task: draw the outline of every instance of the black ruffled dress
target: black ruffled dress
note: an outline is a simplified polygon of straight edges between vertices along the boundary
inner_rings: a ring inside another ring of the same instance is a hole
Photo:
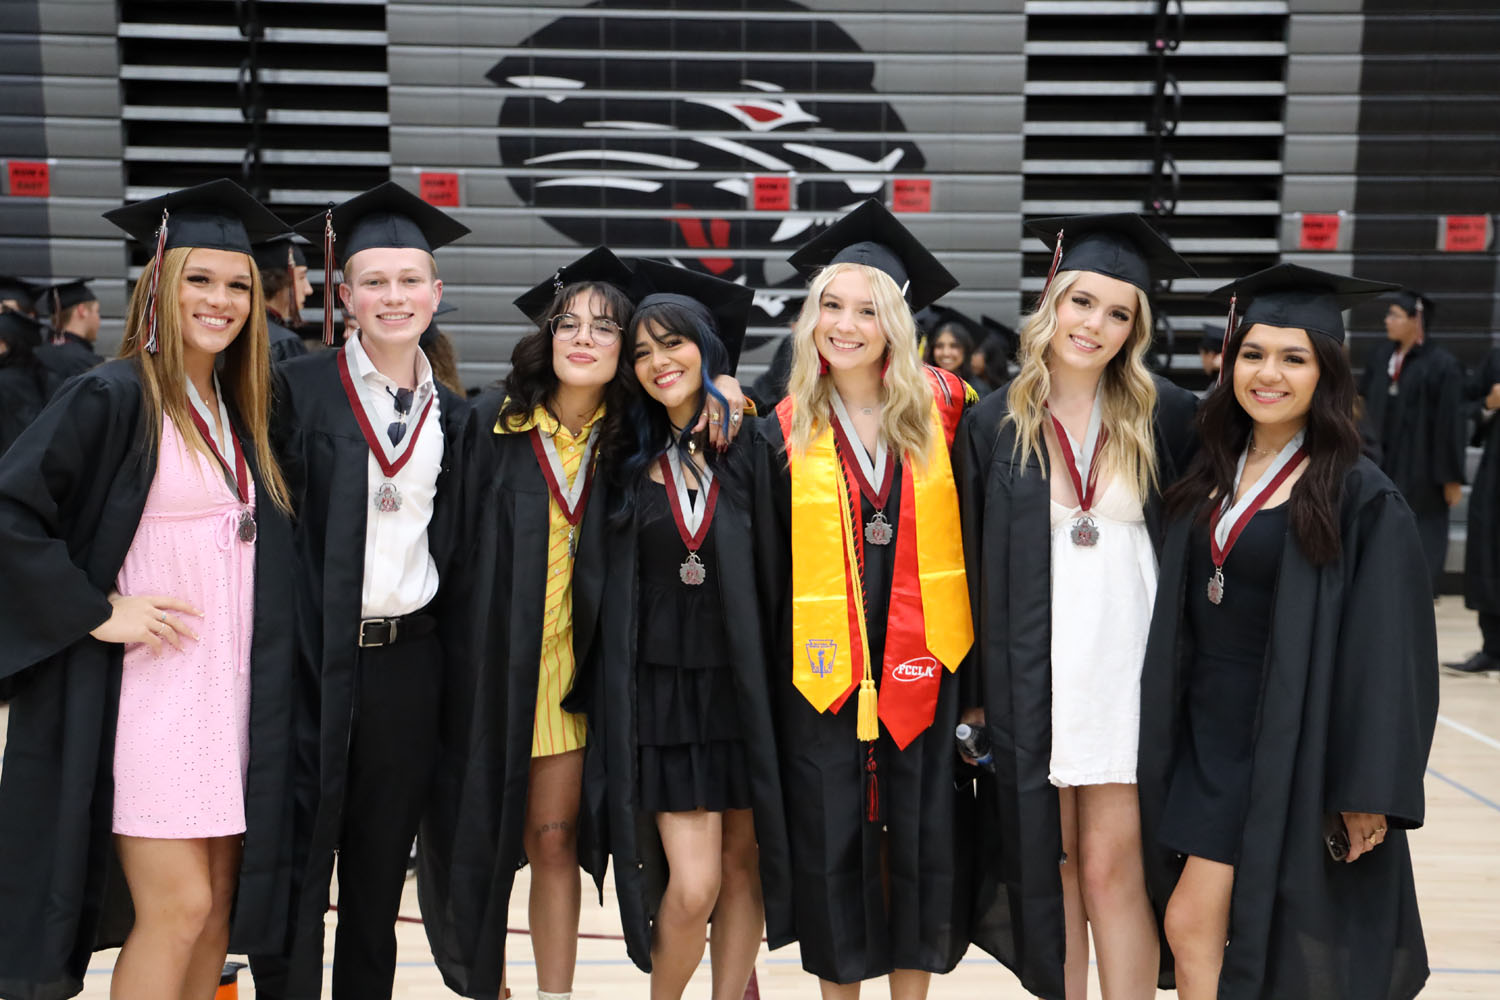
[[[751,808],[751,790],[723,616],[713,532],[709,530],[698,553],[707,571],[702,585],[683,584],[678,572],[688,553],[668,503],[665,485],[650,482],[641,492],[638,570],[640,593],[637,675],[637,730],[641,808],[647,812],[718,811]]]

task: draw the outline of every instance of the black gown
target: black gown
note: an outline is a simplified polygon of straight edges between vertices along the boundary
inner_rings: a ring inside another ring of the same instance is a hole
[[[1418,517],[1448,512],[1442,489],[1445,483],[1464,481],[1466,440],[1463,370],[1456,358],[1444,348],[1430,343],[1415,345],[1406,356],[1394,396],[1390,392],[1389,361],[1396,344],[1386,341],[1374,348],[1358,386],[1364,401],[1364,430],[1378,448],[1376,463],[1395,484]]]
[[[763,885],[769,929],[773,907],[789,912],[805,971],[837,983],[853,983],[903,969],[945,973],[954,969],[968,947],[971,900],[973,800],[970,783],[958,778],[953,733],[959,713],[959,674],[942,670],[933,722],[901,751],[883,726],[874,747],[881,821],[867,822],[866,746],[856,738],[857,697],[851,695],[839,711],[816,712],[793,683],[791,588],[791,481],[779,419],[765,418],[756,458],[754,505],[763,602],[774,611],[771,681],[792,874],[785,888]],[[902,470],[898,463],[885,511],[894,530],[889,546],[865,545],[862,570],[870,660],[879,684],[899,520]],[[875,509],[861,496],[861,525],[872,517]],[[889,904],[882,886],[889,872]]]
[[[612,588],[600,612],[600,628],[588,674],[598,686],[591,715],[584,797],[597,812],[587,825],[601,833],[611,855],[627,953],[642,971],[651,971],[652,925],[669,875],[652,807],[643,797],[658,793],[685,807],[701,795],[706,809],[752,808],[766,912],[767,938],[774,949],[792,940],[789,848],[771,693],[770,615],[754,584],[762,556],[752,537],[749,474],[760,421],[750,420],[717,468],[721,483],[715,514],[700,552],[707,574],[704,584],[690,588],[677,578],[677,568],[687,556],[660,484],[645,484],[629,522],[612,528],[604,538],[610,579],[635,583]],[[689,611],[697,613],[691,622],[671,620]]]
[[[4,453],[22,432],[41,412],[61,384],[62,379],[44,366],[32,355],[18,361],[0,358],[0,456]]]
[[[1365,458],[1346,474],[1339,516],[1342,556],[1324,567],[1311,566],[1288,531],[1274,587],[1274,606],[1251,763],[1247,813],[1240,835],[1228,943],[1220,981],[1219,1000],[1407,1000],[1419,991],[1429,974],[1406,833],[1424,822],[1423,777],[1436,719],[1438,686],[1435,623],[1413,514],[1391,481]],[[1139,785],[1148,892],[1160,919],[1180,872],[1182,859],[1160,841],[1159,832],[1174,755],[1186,717],[1187,665],[1193,661],[1193,641],[1182,620],[1187,591],[1207,584],[1189,575],[1191,524],[1185,519],[1171,523],[1161,557],[1161,574],[1143,674]],[[1346,810],[1385,814],[1390,828],[1382,845],[1352,864],[1332,862],[1322,839],[1324,816]]]
[[[1214,574],[1207,524],[1195,524],[1190,543],[1189,581],[1205,581],[1205,586],[1188,587],[1184,611],[1195,654],[1184,681],[1186,707],[1159,835],[1162,844],[1177,852],[1234,865],[1249,794],[1255,728],[1277,576],[1287,528],[1289,504],[1257,512],[1246,525],[1223,564],[1225,586],[1220,605],[1209,601],[1206,583]]]
[[[308,354],[307,350],[300,336],[294,331],[284,325],[273,316],[268,316],[267,322],[270,357],[273,365]]]
[[[545,610],[545,579],[548,561],[550,495],[527,434],[493,432],[505,393],[494,388],[476,397],[457,441],[463,473],[455,485],[455,514],[463,557],[455,560],[445,580],[457,603],[439,626],[450,667],[472,700],[445,713],[445,732],[431,806],[418,839],[418,892],[429,944],[446,986],[465,997],[495,997],[504,968],[507,918],[515,873],[525,862],[523,837]],[[576,668],[573,689],[562,704],[571,712],[586,712],[592,688],[587,669],[605,583],[603,532],[606,511],[596,484],[580,522],[573,577],[573,639]],[[582,865],[602,885],[606,854],[588,820],[603,813],[603,782],[594,785],[601,802],[580,808],[579,852]]]
[[[1489,615],[1500,615],[1500,416],[1483,414],[1483,401],[1491,386],[1500,381],[1500,349],[1490,351],[1471,381],[1468,392],[1469,410],[1475,422],[1475,431],[1471,443],[1483,447],[1483,452],[1469,493],[1464,578],[1465,607]]]
[[[103,359],[98,355],[92,342],[73,333],[61,332],[59,342],[47,346],[53,347],[58,358],[57,369],[70,375],[85,371],[100,364]]]
[[[155,472],[154,452],[143,448],[142,392],[135,361],[112,361],[70,382],[0,460],[0,676],[20,680],[10,713],[4,769],[0,774],[0,997],[49,1000],[79,993],[91,951],[121,944],[134,916],[112,842],[113,742],[124,646],[95,641],[88,634],[110,616],[108,599],[135,534]],[[294,653],[290,603],[291,529],[287,518],[267,501],[258,504],[250,729],[252,750],[245,799],[247,825],[229,944],[230,952],[275,949],[284,938],[290,917],[293,829],[290,782],[294,712]],[[259,481],[253,443],[235,427],[253,476]]]
[[[298,725],[298,840],[294,908],[297,929],[323,925],[336,848],[342,827],[349,743],[352,729],[367,520],[370,504],[368,477],[369,449],[341,383],[337,365],[338,350],[326,350],[272,368],[276,382],[273,428],[278,456],[289,479],[297,505],[295,582],[288,590],[297,611],[297,640],[303,710]],[[422,433],[442,433],[445,444],[427,542],[439,572],[439,591],[429,609],[440,623],[451,614],[445,609],[457,592],[449,580],[456,551],[454,509],[456,449],[469,404],[438,385],[440,420],[424,427]],[[471,696],[446,654],[442,690],[444,719],[468,707]],[[257,955],[291,954],[291,965],[301,967],[291,939]]]
[[[1008,387],[988,395],[971,413],[955,447],[955,475],[958,480],[976,641],[964,668],[966,705],[983,705],[997,766],[977,781],[978,820],[974,833],[978,869],[972,941],[1004,963],[1032,994],[1052,1000],[1062,1000],[1065,933],[1061,873],[1062,840],[1059,795],[1048,779],[1051,748],[1051,625],[1050,483],[1035,455],[1022,470],[1013,459],[1014,430],[1002,421],[1008,411]],[[1192,394],[1154,375],[1158,398],[1153,428],[1160,486],[1164,489],[1182,473],[1196,445],[1194,422],[1197,400]],[[1153,495],[1142,505],[1154,545],[1160,545],[1162,523],[1160,496]]]

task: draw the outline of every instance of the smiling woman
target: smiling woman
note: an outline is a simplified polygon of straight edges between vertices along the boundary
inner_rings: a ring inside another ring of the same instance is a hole
[[[290,885],[293,652],[285,595],[290,588],[291,543],[287,489],[268,445],[269,366],[263,303],[250,243],[284,231],[278,220],[230,181],[218,181],[113,211],[106,217],[158,250],[132,295],[122,356],[71,381],[0,461],[0,598],[8,610],[0,627],[0,679],[19,679],[0,794],[0,980],[23,995],[69,996],[78,991],[89,950],[124,943],[112,976],[111,994],[124,1000],[167,995],[208,995],[216,986],[226,951],[277,948],[287,932]],[[125,882],[104,878],[114,854]],[[230,906],[239,914],[231,937]]]

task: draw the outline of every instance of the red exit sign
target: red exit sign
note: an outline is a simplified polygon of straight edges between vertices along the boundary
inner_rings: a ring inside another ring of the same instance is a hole
[[[50,165],[44,161],[12,161],[7,162],[8,194],[14,197],[50,197]]]
[[[459,190],[459,174],[455,172],[422,172],[419,176],[419,194],[426,202],[439,207],[456,207],[460,205]]]

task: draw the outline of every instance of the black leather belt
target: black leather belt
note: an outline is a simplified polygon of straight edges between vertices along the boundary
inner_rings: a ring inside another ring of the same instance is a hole
[[[435,619],[429,614],[415,613],[409,615],[393,618],[366,619],[361,621],[358,639],[358,647],[365,648],[388,646],[403,640],[419,637],[434,632],[436,625]]]

